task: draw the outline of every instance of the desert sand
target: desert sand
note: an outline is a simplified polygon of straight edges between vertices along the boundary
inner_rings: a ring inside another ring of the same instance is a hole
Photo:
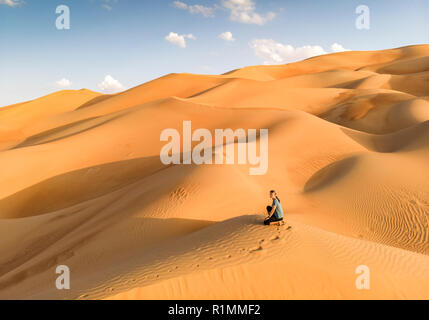
[[[429,299],[429,44],[380,51],[335,53],[285,65],[249,67],[218,75],[171,74],[118,94],[104,95],[87,90],[58,92],[32,101],[0,108],[0,299]],[[191,120],[193,128],[269,129],[269,169],[265,176],[249,176],[249,165],[163,165],[160,160],[160,133],[167,128],[181,129],[183,120]],[[293,228],[262,225],[270,189],[277,190],[286,213],[287,224]],[[56,290],[57,265],[67,265],[71,272],[71,290]],[[357,290],[355,269],[362,264],[370,267],[370,290]]]

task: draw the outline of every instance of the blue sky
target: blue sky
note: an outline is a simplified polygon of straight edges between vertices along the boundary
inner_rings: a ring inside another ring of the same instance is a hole
[[[287,63],[317,54],[346,49],[355,50],[370,50],[392,48],[406,45],[429,43],[429,0],[331,0],[327,1],[313,0],[179,0],[36,0],[0,0],[0,106],[28,100],[62,89],[79,89],[84,88],[107,93],[129,88],[169,73],[180,72],[218,74],[244,66],[268,63]],[[355,27],[357,15],[355,11],[359,5],[367,5],[370,10],[370,30],[360,30]],[[58,30],[55,23],[58,16],[55,11],[58,5],[67,5],[70,9],[70,30]]]

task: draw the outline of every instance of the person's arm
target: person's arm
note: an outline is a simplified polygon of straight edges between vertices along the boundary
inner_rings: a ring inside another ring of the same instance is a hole
[[[273,204],[272,209],[270,213],[268,218],[271,218],[274,213],[275,213],[276,209],[276,205],[274,205]]]

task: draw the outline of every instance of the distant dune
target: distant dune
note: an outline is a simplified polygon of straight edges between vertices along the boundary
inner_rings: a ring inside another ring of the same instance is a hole
[[[336,53],[286,65],[248,67],[220,75],[171,74],[115,95],[103,95],[88,90],[62,91],[28,102],[0,108],[0,271],[0,299],[345,299],[429,299],[429,44],[379,51]],[[191,120],[193,128],[269,129],[269,170],[264,176],[249,176],[249,165],[163,165],[160,160],[160,133],[169,127],[181,131],[184,120]],[[262,226],[270,189],[278,190],[291,228]],[[59,291],[55,286],[57,265],[68,265],[71,271],[71,290]],[[371,290],[357,290],[355,270],[362,264],[371,269]]]

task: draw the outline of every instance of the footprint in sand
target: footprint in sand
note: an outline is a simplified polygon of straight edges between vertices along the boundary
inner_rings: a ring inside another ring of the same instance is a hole
[[[182,201],[186,200],[188,198],[188,194],[185,188],[181,187],[178,188],[170,194],[170,198],[171,200]]]
[[[281,239],[280,236],[275,236],[277,237],[274,237],[270,240],[272,241],[276,241]]]
[[[253,249],[249,252],[251,253],[259,253],[263,251],[263,250],[262,246],[257,247],[259,248]]]

